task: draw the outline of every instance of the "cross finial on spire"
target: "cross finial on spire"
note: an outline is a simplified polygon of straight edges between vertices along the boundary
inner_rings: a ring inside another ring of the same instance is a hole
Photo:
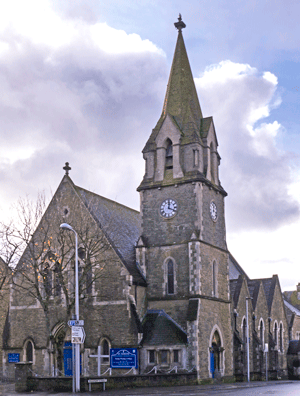
[[[179,12],[178,22],[175,22],[174,24],[176,28],[177,29],[179,30],[177,31],[181,31],[184,27],[185,29],[186,25],[182,20],[181,14]]]
[[[64,167],[63,168],[65,171],[65,175],[67,175],[68,177],[69,173],[70,169],[71,171],[71,167],[69,166],[69,162],[66,162]]]

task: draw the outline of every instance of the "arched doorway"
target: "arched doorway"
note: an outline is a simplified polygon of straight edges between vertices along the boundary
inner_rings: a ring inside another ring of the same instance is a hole
[[[54,370],[53,376],[72,376],[72,346],[70,336],[70,329],[66,328],[64,324],[61,324],[56,326],[53,332],[53,341],[52,339],[53,346],[53,366]]]
[[[216,330],[213,335],[210,348],[210,369],[212,376],[212,378],[220,377],[222,368],[222,357],[223,347],[222,349],[221,339],[218,331]]]

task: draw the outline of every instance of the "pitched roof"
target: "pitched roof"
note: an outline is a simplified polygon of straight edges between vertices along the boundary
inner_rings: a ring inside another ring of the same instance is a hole
[[[236,279],[241,275],[246,276],[244,277],[248,280],[249,278],[245,271],[243,269],[238,263],[229,251],[229,279],[232,280],[232,279]]]
[[[187,344],[187,334],[170,316],[166,314],[164,310],[148,310],[143,321],[143,337],[142,344],[153,345],[170,345]]]
[[[252,300],[253,309],[255,309],[259,292],[261,281],[257,280],[249,280],[248,278],[247,282],[249,293]]]
[[[274,295],[276,284],[277,279],[278,279],[277,275],[273,275],[273,277],[271,278],[266,278],[258,279],[256,280],[261,280],[262,282],[265,294],[269,312],[270,313],[272,305]]]
[[[232,300],[234,304],[234,308],[236,308],[238,304],[240,294],[243,282],[243,277],[240,275],[238,279],[236,279],[230,280],[230,292]]]
[[[133,277],[134,282],[145,285],[146,284],[145,279],[140,271],[135,259],[135,247],[141,232],[140,219],[140,214],[136,211],[118,203],[86,190],[77,186],[73,186],[91,214],[97,222],[105,234],[114,249],[130,273]]]

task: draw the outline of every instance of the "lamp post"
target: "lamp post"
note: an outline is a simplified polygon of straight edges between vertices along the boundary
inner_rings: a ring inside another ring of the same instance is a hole
[[[250,382],[250,355],[249,330],[248,312],[248,300],[249,300],[253,299],[250,297],[246,297],[246,333],[247,351],[247,381]]]
[[[75,236],[75,319],[79,321],[79,292],[78,269],[78,237],[76,232],[69,224],[65,223],[64,223],[60,225],[60,228],[68,230],[73,232]],[[80,392],[80,344],[76,343],[75,346],[75,390],[74,387],[74,380],[73,383],[73,392]],[[73,379],[74,377],[74,372],[73,374]]]

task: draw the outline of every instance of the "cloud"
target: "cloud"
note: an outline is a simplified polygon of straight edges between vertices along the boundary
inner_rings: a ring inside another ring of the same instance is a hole
[[[0,81],[2,90],[0,100],[0,177],[2,189],[0,194],[1,206],[5,207],[6,203],[31,192],[57,185],[63,174],[62,167],[67,160],[72,168],[71,174],[75,183],[114,199],[118,198],[122,203],[138,208],[138,194],[133,193],[142,178],[144,167],[141,151],[160,113],[167,76],[166,59],[163,52],[148,40],[142,40],[137,34],[129,34],[100,23],[89,24],[85,22],[70,20],[66,21],[53,12],[49,1],[28,1],[28,8],[21,6],[24,22],[14,15],[13,10],[19,3],[15,1],[0,7],[3,23],[0,33]],[[36,5],[40,18],[32,18],[31,11]],[[50,38],[53,28],[55,37]],[[55,38],[58,33],[60,40]]]
[[[247,229],[275,229],[284,224],[294,221],[299,218],[299,202],[290,195],[290,186],[292,182],[291,161],[290,153],[280,151],[275,143],[279,134],[285,134],[285,129],[276,121],[268,123],[266,119],[274,108],[280,104],[280,99],[277,94],[277,77],[269,72],[261,73],[249,65],[236,63],[229,61],[223,61],[218,64],[208,67],[201,77],[195,79],[200,99],[205,115],[213,115],[222,158],[220,170],[222,184],[229,194],[226,203],[228,229],[236,231]]]

